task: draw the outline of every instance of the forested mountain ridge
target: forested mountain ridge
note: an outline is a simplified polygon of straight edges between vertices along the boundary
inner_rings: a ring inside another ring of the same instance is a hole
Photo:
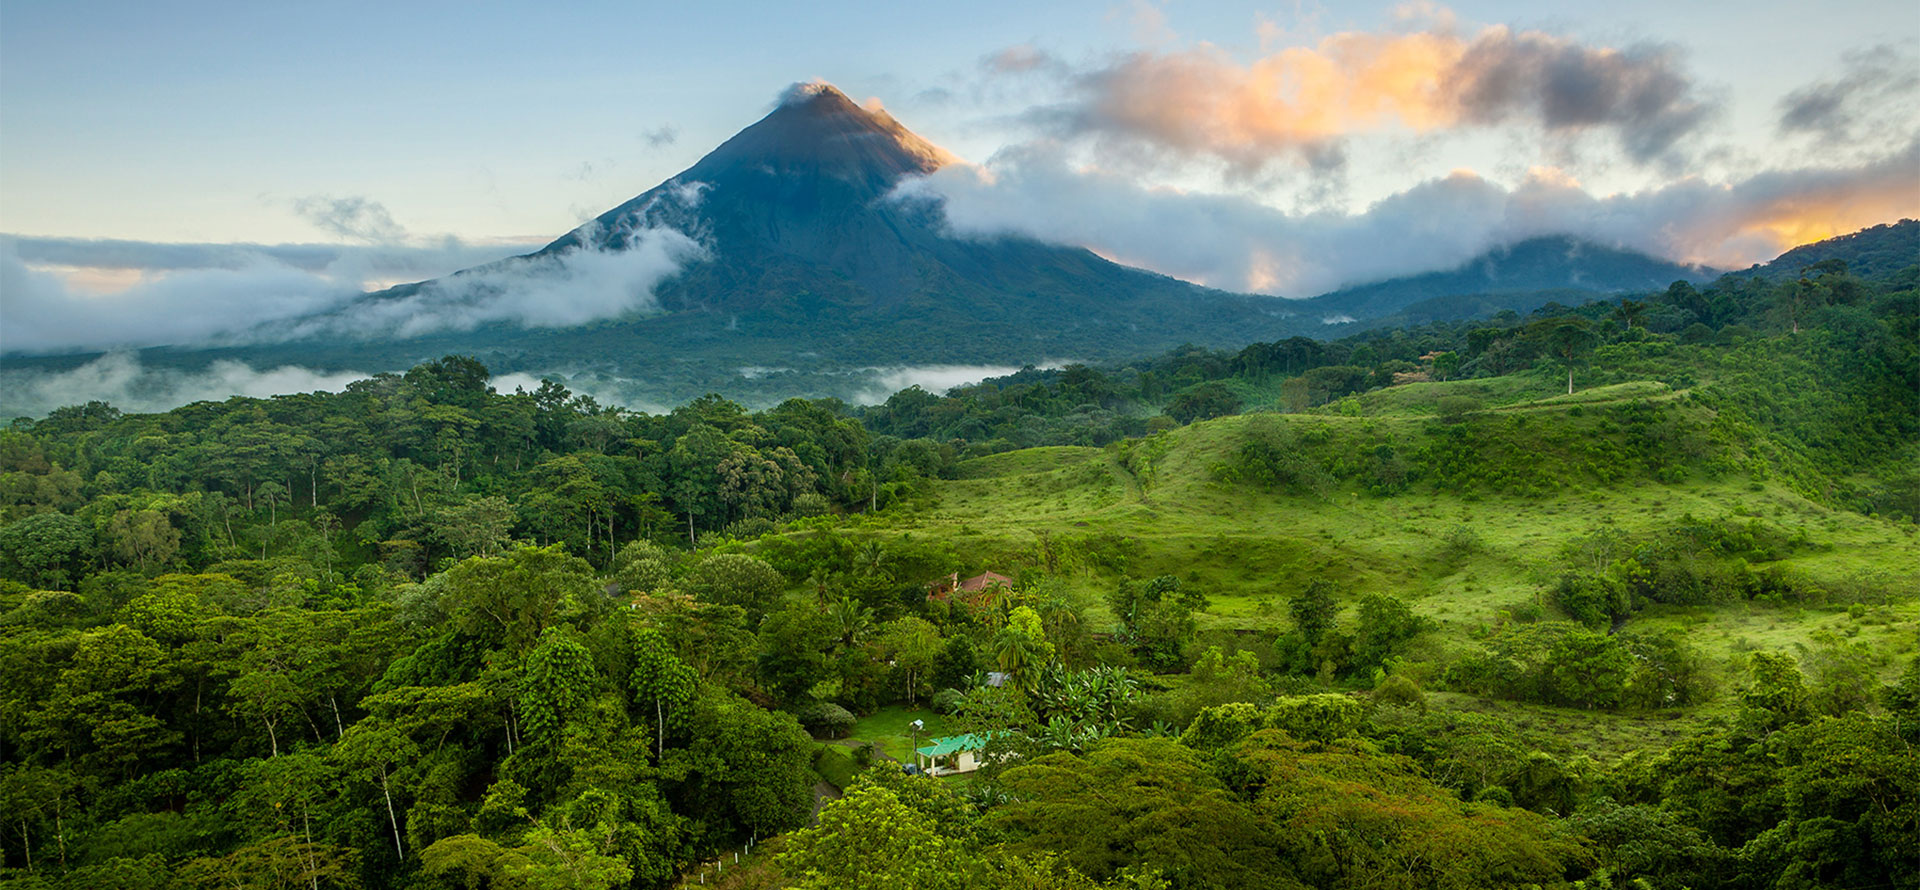
[[[1915,290],[1826,267],[1780,283],[1738,276],[1627,300],[1322,341],[1288,338],[1225,352],[1185,347],[1129,366],[1032,371],[941,396],[910,389],[863,413],[831,400],[794,400],[759,413],[714,396],[653,416],[602,405],[550,383],[533,392],[493,393],[484,364],[454,355],[326,393],[193,404],[161,415],[126,415],[97,402],[14,422],[0,437],[0,865],[24,886],[647,887],[726,880],[734,886],[1134,887],[1415,887],[1896,886],[1920,876],[1920,787],[1910,765],[1917,706],[1920,322]],[[992,767],[965,786],[905,776],[885,762],[915,740],[874,726],[908,718],[993,738]],[[990,570],[1014,577],[1014,589],[976,608],[926,597],[930,580]],[[757,840],[744,870],[710,864]]]
[[[1911,276],[1920,260],[1920,221],[1904,219],[1894,223],[1881,225],[1794,248],[1774,260],[1734,274],[1754,275],[1772,280],[1801,277],[1806,271],[1828,261],[1840,260],[1854,276],[1871,281],[1892,283],[1904,273]]]
[[[1425,301],[1464,297],[1509,297],[1511,303],[1502,307],[1528,312],[1551,299],[1581,302],[1623,292],[1640,293],[1664,289],[1675,281],[1703,284],[1717,275],[1714,270],[1670,262],[1628,250],[1612,248],[1566,236],[1535,237],[1491,250],[1454,268],[1347,287],[1304,301],[1301,310],[1322,319],[1366,321],[1389,317]]]

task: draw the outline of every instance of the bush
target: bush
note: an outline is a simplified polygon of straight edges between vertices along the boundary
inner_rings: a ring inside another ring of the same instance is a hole
[[[1417,683],[1404,675],[1396,674],[1385,677],[1372,693],[1372,698],[1375,704],[1409,708],[1423,713],[1427,712],[1427,703],[1423,692]]]
[[[1440,398],[1437,402],[1437,408],[1440,419],[1448,424],[1455,424],[1464,420],[1468,414],[1482,410],[1483,404],[1480,400],[1470,396],[1454,395]]]
[[[944,715],[952,714],[966,698],[965,694],[956,689],[946,688],[938,691],[931,697],[931,707],[936,713]]]
[[[754,516],[741,519],[727,526],[724,531],[725,536],[735,540],[748,541],[773,532],[777,530],[777,525],[771,520],[762,516]]]
[[[850,735],[856,723],[854,715],[842,706],[831,702],[819,702],[801,708],[795,715],[805,729],[816,738],[839,739]]]
[[[1628,613],[1627,593],[1623,585],[1610,576],[1570,572],[1562,575],[1554,593],[1555,603],[1572,619],[1588,627],[1596,628],[1608,626],[1613,618]]]

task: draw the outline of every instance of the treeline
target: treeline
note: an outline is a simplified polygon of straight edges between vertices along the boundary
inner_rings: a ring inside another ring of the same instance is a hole
[[[57,410],[41,421],[19,420],[0,435],[0,516],[14,545],[0,547],[12,575],[40,587],[65,587],[98,568],[200,568],[237,559],[305,561],[338,583],[334,568],[378,565],[416,579],[450,559],[496,553],[511,540],[560,545],[604,568],[622,543],[639,539],[696,543],[704,533],[769,527],[772,520],[883,506],[953,458],[943,444],[870,435],[836,400],[793,400],[756,414],[715,395],[657,416],[604,406],[548,381],[534,392],[493,393],[486,369],[470,358],[452,357],[353,383],[345,391],[197,403],[162,414],[131,416],[98,402]]]

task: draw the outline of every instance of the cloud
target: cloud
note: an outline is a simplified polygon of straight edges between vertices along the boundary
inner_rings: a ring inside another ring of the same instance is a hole
[[[1455,33],[1444,15],[1409,18],[1416,31],[1339,32],[1308,46],[1286,48],[1246,62],[1206,42],[1184,50],[1135,52],[1095,65],[1073,68],[1029,47],[1014,47],[983,62],[990,74],[1062,70],[1069,99],[1032,109],[1025,118],[1055,140],[1091,143],[1111,159],[1159,156],[1220,162],[1235,176],[1248,177],[1286,160],[1329,173],[1344,164],[1343,139],[1358,133],[1396,129],[1425,132],[1519,124],[1556,138],[1596,132],[1611,134],[1627,157],[1640,164],[1675,160],[1682,142],[1717,111],[1684,70],[1681,52],[1671,45],[1644,44],[1620,49],[1590,46],[1544,32],[1488,27],[1470,38]]]
[[[783,90],[775,103],[779,106],[802,104],[824,93],[838,89],[823,78],[814,78],[807,81],[793,83]]]
[[[269,340],[288,331],[292,322],[337,308],[369,288],[434,277],[524,250],[524,246],[466,244],[452,239],[420,246],[176,244],[131,241],[0,236],[0,354],[99,350],[137,346]],[[104,281],[111,290],[84,286]]]
[[[660,148],[672,145],[677,141],[678,135],[677,129],[671,125],[664,125],[643,132],[640,137],[652,148]]]
[[[1846,54],[1843,62],[1845,71],[1840,78],[1813,83],[1793,91],[1779,102],[1778,130],[1783,134],[1810,134],[1826,145],[1855,144],[1872,138],[1881,127],[1871,126],[1899,116],[1890,114],[1911,103],[1916,92],[1920,92],[1920,61],[1910,52],[1886,44]]]
[[[42,417],[55,408],[99,400],[130,413],[161,412],[198,401],[221,401],[234,396],[261,398],[294,393],[343,391],[350,383],[373,376],[368,372],[351,370],[323,371],[292,365],[258,369],[239,361],[219,360],[197,370],[146,365],[133,353],[113,352],[66,371],[0,367],[0,425],[15,417]],[[618,405],[631,410],[661,413],[668,409],[648,398],[648,385],[640,381],[594,374],[553,373],[495,373],[488,383],[500,393],[537,390],[545,378],[557,381],[576,394],[591,396],[604,405]]]
[[[1628,158],[1645,163],[1669,158],[1678,142],[1705,122],[1717,108],[1699,95],[1682,66],[1681,52],[1671,44],[1646,44],[1620,49],[1586,47],[1542,32],[1512,33],[1502,26],[1484,30],[1443,76],[1443,91],[1463,122],[1493,124],[1516,120],[1532,120],[1551,133],[1600,128],[1613,129]]]
[[[34,369],[0,369],[0,417],[40,417],[56,408],[100,399],[128,412],[157,412],[202,400],[223,400],[236,395],[263,397],[288,393],[343,390],[348,383],[369,376],[357,371],[322,372],[289,365],[260,371],[235,361],[216,361],[198,372],[145,366],[134,355],[114,352],[67,371],[50,372]]]
[[[129,270],[150,274],[184,270],[239,269],[265,262],[351,280],[355,273],[365,272],[365,281],[421,280],[522,252],[539,242],[508,240],[480,243],[450,238],[419,240],[409,244],[374,245],[211,243],[178,243],[0,235],[0,240],[29,266],[69,269]]]
[[[853,404],[872,405],[883,403],[895,393],[912,386],[918,386],[929,393],[942,394],[956,387],[969,386],[990,378],[1011,375],[1021,369],[1013,366],[921,365],[861,368],[850,373],[857,381],[847,391],[847,400]],[[1059,366],[1058,362],[1047,362],[1040,366],[1050,368]]]
[[[309,315],[337,305],[358,292],[344,283],[255,254],[221,267],[174,270],[145,277],[128,289],[108,294],[76,293],[54,274],[29,268],[8,242],[0,242],[0,293],[7,294],[1,313],[0,353],[37,353],[200,342]]]
[[[1013,46],[992,54],[981,60],[981,66],[990,73],[1004,75],[1021,74],[1037,72],[1061,74],[1071,73],[1066,63],[1049,53],[1029,43]]]
[[[295,213],[322,230],[340,237],[372,244],[395,243],[405,240],[406,230],[396,222],[383,204],[362,196],[335,198],[324,196],[310,196],[295,200],[293,207]]]
[[[639,228],[623,233],[617,249],[576,248],[508,260],[438,279],[411,291],[357,301],[350,310],[307,320],[293,330],[295,336],[347,335],[365,337],[410,337],[443,331],[462,331],[497,322],[527,327],[567,327],[630,314],[658,311],[652,289],[687,264],[707,256],[704,246],[671,228]],[[598,237],[586,233],[583,243],[601,243]]]
[[[165,345],[209,345],[275,342],[310,336],[403,337],[503,323],[534,327],[569,326],[654,308],[651,288],[705,253],[695,241],[671,229],[640,229],[626,234],[623,250],[570,250],[517,261],[500,257],[525,248],[470,245],[454,240],[420,247],[300,245],[208,245],[0,237],[0,354],[69,352]],[[74,287],[77,270],[135,270],[132,285],[104,294]],[[437,279],[421,288],[380,299],[361,299],[368,288],[443,276],[463,267],[474,271]],[[682,200],[698,201],[697,191]]]
[[[1731,267],[1769,259],[1785,248],[1905,216],[1920,216],[1920,196],[1912,187],[1912,171],[1920,167],[1920,140],[1899,151],[1851,168],[1774,170],[1725,184],[1689,178],[1639,192],[1598,196],[1559,171],[1540,167],[1510,187],[1465,170],[1422,182],[1357,211],[1288,212],[1243,196],[1150,188],[1119,174],[1075,167],[1061,144],[1037,143],[1003,151],[983,166],[953,165],[902,185],[900,196],[941,199],[949,228],[964,238],[1016,235],[1087,247],[1113,260],[1224,289],[1307,297],[1346,285],[1455,266],[1491,248],[1537,235],[1568,234],[1681,261]]]

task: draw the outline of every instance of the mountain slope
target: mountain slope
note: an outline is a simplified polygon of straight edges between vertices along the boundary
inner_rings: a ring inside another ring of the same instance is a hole
[[[1443,298],[1507,296],[1486,303],[1525,312],[1552,300],[1572,304],[1610,293],[1662,290],[1678,279],[1702,284],[1718,273],[1702,267],[1685,266],[1632,251],[1602,246],[1567,236],[1549,236],[1530,239],[1490,251],[1451,270],[1437,271],[1345,288],[1304,301],[1302,310],[1318,318],[1364,320],[1392,316],[1426,301]],[[1448,317],[1449,312],[1415,314]]]
[[[1920,263],[1920,221],[1905,219],[1896,223],[1880,225],[1792,249],[1771,261],[1733,274],[1752,275],[1770,280],[1780,280],[1799,276],[1804,268],[1823,261],[1838,259],[1846,262],[1850,273],[1866,280],[1885,280]]]
[[[683,172],[534,252],[433,282],[405,285],[366,297],[362,309],[537,265],[581,251],[620,252],[653,233],[672,230],[700,242],[705,252],[653,289],[659,312],[566,329],[482,329],[450,339],[509,371],[598,364],[630,377],[663,363],[705,358],[743,363],[780,362],[807,352],[838,362],[1027,362],[1049,357],[1101,358],[1152,350],[1186,342],[1227,345],[1290,331],[1288,304],[1266,298],[1224,293],[1107,261],[1089,251],[1015,238],[964,240],[947,237],[938,204],[889,196],[903,178],[932,172],[952,157],[914,135],[883,111],[862,109],[830,85],[795,89],[779,107]],[[370,342],[355,349],[385,352],[407,344]]]

